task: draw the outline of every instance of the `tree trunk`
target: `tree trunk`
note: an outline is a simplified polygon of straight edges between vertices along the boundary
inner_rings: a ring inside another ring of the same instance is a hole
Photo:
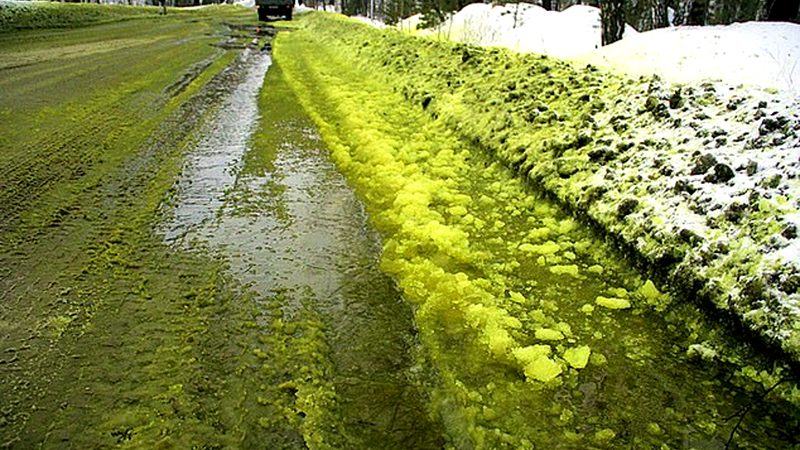
[[[686,0],[668,0],[667,7],[672,7],[674,11],[674,17],[672,25],[676,26],[680,26],[685,24],[685,12]]]
[[[602,0],[600,3],[601,7],[602,41],[603,46],[611,44],[622,39],[625,26],[625,0]]]
[[[701,26],[707,24],[708,8],[708,0],[693,0],[689,6],[688,13],[686,19],[686,24],[689,25]]]
[[[542,0],[542,6],[544,9],[549,11],[553,9],[552,6],[552,0]]]
[[[798,9],[800,9],[800,0],[773,0],[768,2],[768,8],[767,21],[790,21],[797,20],[798,16]]]
[[[664,28],[669,26],[669,21],[667,7],[667,0],[653,0],[653,28]]]

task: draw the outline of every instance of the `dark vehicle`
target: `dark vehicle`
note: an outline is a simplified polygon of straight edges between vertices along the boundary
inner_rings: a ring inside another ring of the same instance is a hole
[[[255,3],[258,13],[258,19],[261,21],[266,21],[268,16],[282,16],[287,20],[291,20],[293,8],[294,0],[256,0]]]

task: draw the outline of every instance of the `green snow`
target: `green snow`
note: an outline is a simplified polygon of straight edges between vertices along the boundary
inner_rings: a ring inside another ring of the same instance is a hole
[[[417,39],[390,30],[378,31],[349,20],[315,13],[301,19],[301,29],[278,35],[274,58],[320,131],[334,161],[364,202],[373,225],[384,237],[381,269],[395,278],[405,298],[416,306],[415,318],[422,345],[418,363],[434,372],[438,381],[429,386],[431,414],[443,420],[450,448],[681,448],[686,439],[713,446],[726,442],[735,425],[724,419],[742,410],[750,396],[789,374],[786,368],[752,354],[721,327],[707,320],[692,303],[676,300],[617,255],[615,249],[531,187],[531,183],[570,206],[580,206],[603,193],[572,192],[571,181],[591,177],[587,146],[603,141],[603,129],[592,124],[592,116],[626,92],[627,81],[546,58]],[[800,393],[793,383],[783,383],[775,390],[768,414],[748,414],[736,443],[777,448],[788,443],[770,414],[795,416]],[[698,364],[687,350],[701,344],[720,350],[718,359]],[[516,175],[529,172],[532,183]]]

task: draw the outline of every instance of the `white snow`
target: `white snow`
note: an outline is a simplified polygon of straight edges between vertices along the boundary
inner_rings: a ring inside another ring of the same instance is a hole
[[[400,22],[398,28],[420,35],[481,45],[505,47],[518,52],[532,52],[589,63],[637,76],[656,74],[671,82],[685,83],[709,80],[735,85],[746,85],[800,94],[800,25],[787,23],[750,22],[723,26],[691,27],[674,27],[641,33],[628,26],[623,41],[601,48],[600,9],[583,5],[575,5],[561,12],[547,11],[538,6],[524,3],[499,6],[481,3],[468,5],[438,27],[428,30],[415,30],[421,16],[416,15]]]
[[[438,28],[428,33],[460,41],[465,41],[480,45],[495,45],[507,47],[517,51],[543,53],[561,57],[584,52],[600,46],[600,34],[599,9],[581,5],[573,6],[562,12],[548,11],[538,6],[523,3],[505,6],[495,6],[487,4],[477,3],[467,6]]]
[[[316,6],[316,8],[309,7],[306,3],[300,4],[299,0],[295,0],[294,12],[297,14],[315,10],[318,11],[337,12],[334,5],[329,5],[324,2],[319,2]]]
[[[750,22],[721,26],[695,27],[671,27],[629,36],[617,43],[579,56],[575,59],[611,68],[633,75],[647,75],[655,73],[670,81],[684,83],[705,80],[721,81],[728,84],[755,86],[800,94],[800,25],[787,23]]]
[[[422,14],[416,14],[402,20],[398,23],[396,27],[401,30],[411,33],[416,33],[417,27],[421,22]]]
[[[467,6],[437,28],[420,32],[419,34],[470,43],[485,46],[499,46],[508,48],[514,51],[540,53],[563,58],[590,51],[600,46],[601,40],[599,9],[582,5],[575,5],[562,12],[548,11],[538,6],[525,3],[514,4],[503,6],[494,6],[490,4],[475,3]],[[626,35],[637,34],[633,28],[627,27]]]

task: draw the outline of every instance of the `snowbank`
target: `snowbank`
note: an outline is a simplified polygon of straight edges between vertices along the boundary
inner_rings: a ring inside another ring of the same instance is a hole
[[[691,295],[698,295],[741,318],[744,323],[800,361],[800,97],[800,26],[782,23],[753,23],[708,27],[680,27],[628,35],[620,43],[593,50],[600,37],[597,9],[581,6],[556,14],[531,6],[519,6],[515,28],[512,8],[479,4],[467,6],[445,25],[428,34],[475,44],[523,50],[521,35],[528,50],[571,59],[576,73],[557,76],[550,65],[540,86],[530,88],[541,75],[533,64],[524,74],[507,69],[495,93],[477,85],[454,96],[437,85],[404,88],[419,93],[427,108],[450,121],[464,136],[483,144],[567,205],[585,215],[642,256],[653,268],[667,270],[670,283]],[[418,65],[414,70],[427,73],[415,82],[464,72],[464,65],[443,73]],[[464,62],[501,56],[464,49]],[[635,77],[616,81],[609,73],[596,70],[599,65]],[[503,70],[498,62],[484,77]],[[457,103],[473,97],[475,102],[465,107]],[[446,82],[457,86],[464,81],[457,79]],[[484,109],[490,116],[476,117]]]
[[[547,11],[538,6],[524,3],[502,6],[477,3],[468,5],[439,27],[433,29],[416,31],[421,16],[415,15],[399,23],[399,29],[425,36],[486,46],[498,46],[525,53],[537,53],[592,64],[634,76],[656,74],[672,83],[719,81],[735,86],[742,85],[785,92],[795,96],[800,94],[800,24],[753,22],[723,26],[693,27],[676,27],[640,33],[628,26],[622,41],[601,48],[600,9],[582,5],[575,5],[561,12]]]
[[[413,34],[417,34],[418,30],[417,27],[421,22],[422,14],[415,14],[400,21],[396,26],[397,29]]]
[[[787,23],[750,22],[722,26],[666,28],[629,36],[617,43],[577,56],[578,60],[617,70],[632,75],[649,75],[655,73],[672,82],[686,83],[706,80],[722,82],[733,85],[748,85],[770,89],[775,89],[796,95],[800,94],[800,25]]]
[[[680,149],[667,158],[663,151],[650,151],[645,147],[632,158],[637,164],[626,164],[625,177],[666,158],[675,174],[657,176],[661,181],[650,186],[652,196],[636,195],[666,220],[667,228],[685,231],[704,238],[714,235],[707,224],[726,214],[736,216],[732,210],[755,201],[749,198],[755,190],[774,184],[777,190],[760,200],[762,209],[770,210],[782,225],[784,234],[791,237],[800,224],[797,201],[800,197],[800,150],[797,138],[800,114],[800,25],[787,23],[750,22],[723,26],[693,27],[675,27],[639,33],[628,26],[624,39],[612,45],[600,48],[601,32],[599,8],[577,5],[560,12],[547,11],[535,5],[523,4],[496,6],[479,3],[467,6],[439,27],[419,34],[485,46],[498,46],[521,52],[539,53],[602,67],[629,76],[660,77],[651,84],[653,105],[679,103],[663,114],[674,119],[673,126],[665,127],[659,123],[643,123],[637,133],[642,141],[648,136],[661,139]],[[771,247],[757,250],[766,265],[785,265],[800,269],[800,241],[775,235]],[[693,172],[700,154],[735,170],[734,177],[726,183],[696,183],[681,176]],[[682,107],[681,90],[696,98],[705,96],[705,103],[697,101],[698,110]],[[668,193],[676,183],[693,188],[677,196]],[[748,230],[728,233],[727,239],[746,239]],[[419,16],[413,16],[399,26],[404,30],[419,22]],[[784,307],[798,314],[796,294]]]
[[[356,16],[351,16],[351,18],[358,20],[369,25],[373,26],[377,28],[384,28],[388,25],[382,22],[365,16],[358,15]]]
[[[424,31],[418,34],[484,46],[496,46],[505,47],[515,51],[538,53],[564,58],[593,50],[601,45],[600,13],[598,8],[582,5],[575,5],[561,12],[548,11],[538,6],[524,3],[502,6],[495,6],[490,4],[476,3],[467,6],[437,28]],[[625,36],[633,35],[637,32],[628,25]]]

